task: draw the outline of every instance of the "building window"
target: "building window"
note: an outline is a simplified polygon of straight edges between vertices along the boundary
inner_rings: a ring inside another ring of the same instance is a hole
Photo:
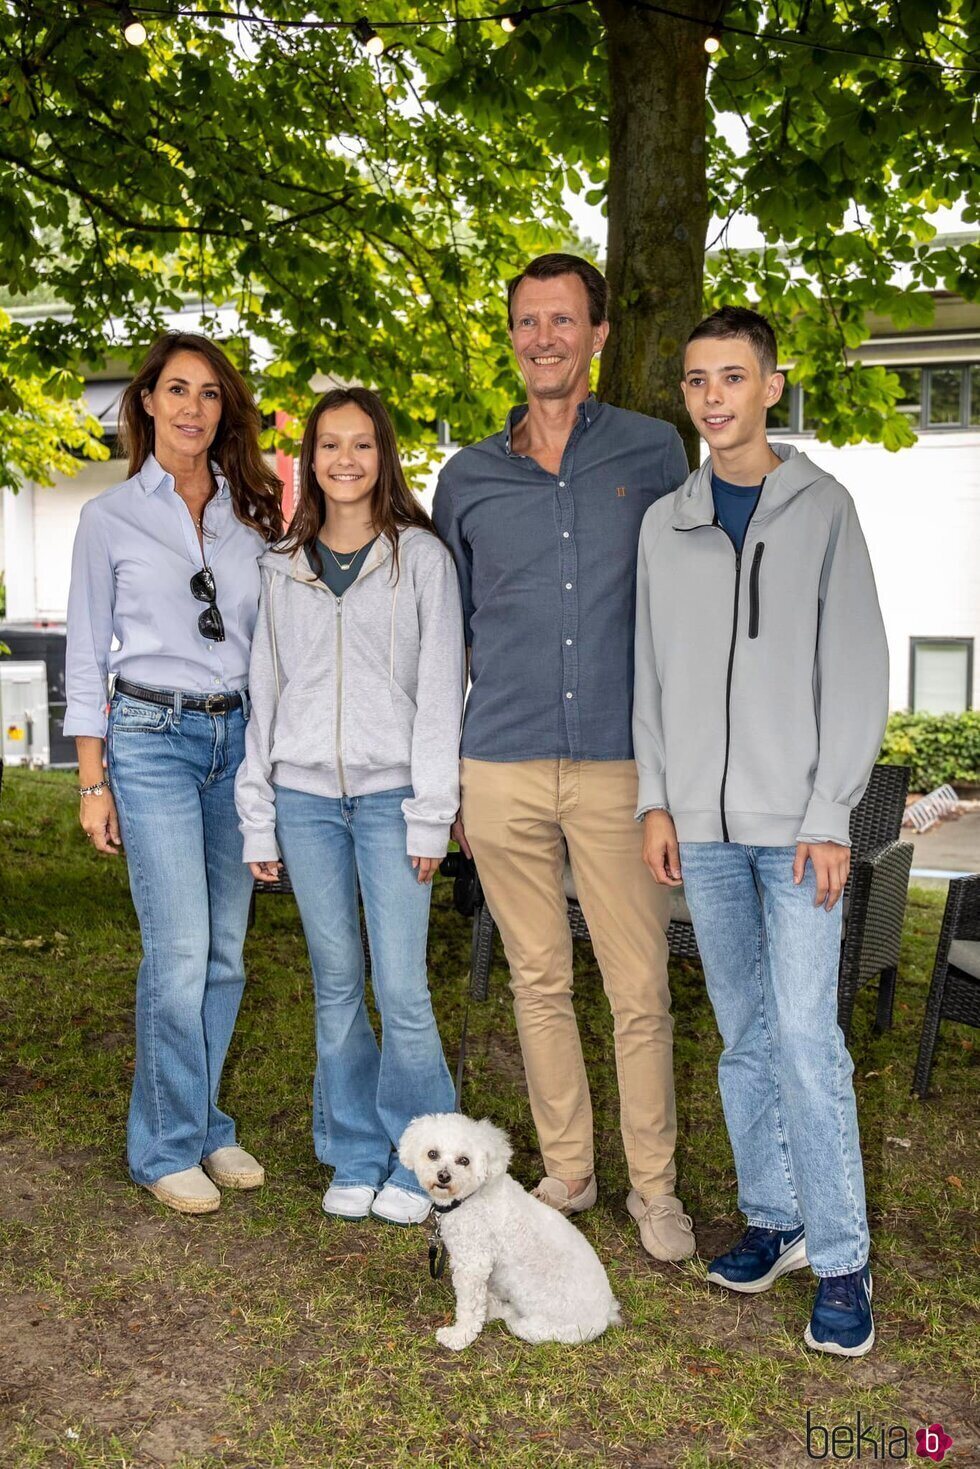
[[[914,367],[901,367],[894,370],[902,383],[897,404],[898,410],[908,417],[917,426],[921,418],[922,388],[922,369]]]
[[[961,429],[971,426],[971,413],[976,416],[976,395],[980,388],[978,365],[938,364],[922,367],[902,366],[890,368],[900,379],[901,387],[897,408],[908,416],[916,430],[932,429]],[[971,383],[973,387],[974,406],[971,411]]]
[[[972,708],[973,655],[973,638],[912,638],[910,642],[910,687],[909,706],[912,711],[936,714],[961,713]]]
[[[897,410],[907,416],[915,429],[961,429],[980,426],[980,364],[948,364],[929,366],[889,366],[889,370],[899,378],[900,387]],[[802,389],[786,386],[783,399],[776,409],[784,415],[776,421],[770,409],[769,425],[790,433],[813,432],[818,426],[808,412]]]
[[[929,399],[928,422],[930,427],[956,426],[963,422],[963,369],[954,367],[932,368],[929,372]]]

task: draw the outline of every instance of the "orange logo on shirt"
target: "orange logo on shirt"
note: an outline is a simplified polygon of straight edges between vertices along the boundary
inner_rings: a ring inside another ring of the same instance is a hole
[[[627,491],[625,486],[618,486],[616,489],[617,498],[618,497],[622,498],[626,496]]]

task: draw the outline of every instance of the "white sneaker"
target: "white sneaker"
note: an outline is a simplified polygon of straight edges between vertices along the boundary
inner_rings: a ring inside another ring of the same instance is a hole
[[[214,1183],[222,1187],[244,1190],[258,1188],[264,1183],[265,1175],[262,1165],[250,1154],[238,1146],[226,1146],[219,1149],[203,1159],[202,1166]]]
[[[367,1218],[375,1195],[374,1189],[369,1186],[347,1186],[331,1184],[323,1196],[322,1205],[323,1211],[329,1215],[351,1220],[359,1220]]]
[[[221,1200],[220,1192],[204,1173],[201,1167],[197,1166],[164,1176],[146,1186],[147,1190],[162,1203],[181,1213],[195,1215],[213,1212],[219,1208]]]
[[[431,1209],[431,1203],[429,1199],[388,1182],[374,1201],[370,1211],[374,1216],[397,1225],[422,1224],[427,1218]]]

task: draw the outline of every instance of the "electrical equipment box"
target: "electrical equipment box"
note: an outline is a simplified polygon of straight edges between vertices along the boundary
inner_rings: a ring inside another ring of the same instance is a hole
[[[51,762],[48,697],[48,678],[46,664],[40,661],[18,661],[4,657],[0,661],[0,722],[2,726],[2,757],[5,765],[47,767]]]

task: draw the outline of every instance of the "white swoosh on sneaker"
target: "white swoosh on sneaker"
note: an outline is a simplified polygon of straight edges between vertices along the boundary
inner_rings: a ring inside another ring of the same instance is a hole
[[[798,1242],[798,1238],[793,1240],[788,1240],[780,1242],[779,1253],[780,1258],[784,1254],[786,1250],[790,1248]]]

